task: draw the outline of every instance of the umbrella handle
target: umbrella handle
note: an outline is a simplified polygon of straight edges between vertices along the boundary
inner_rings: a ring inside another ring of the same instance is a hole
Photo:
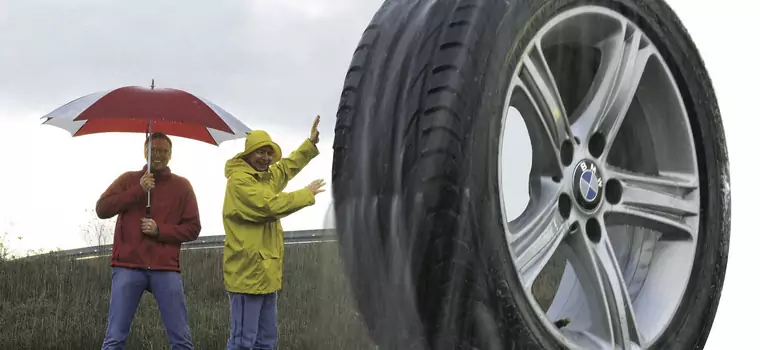
[[[151,171],[152,157],[152,120],[149,120],[148,127],[148,133],[147,138],[148,136],[147,169],[149,173]],[[145,213],[145,218],[151,218],[151,193],[152,192],[148,191],[147,196],[147,203]]]

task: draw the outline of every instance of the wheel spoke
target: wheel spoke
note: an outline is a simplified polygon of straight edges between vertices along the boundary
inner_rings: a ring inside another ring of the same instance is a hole
[[[613,349],[616,345],[624,349],[633,349],[632,343],[640,344],[640,332],[634,316],[632,304],[628,291],[612,246],[607,236],[605,227],[601,225],[602,234],[598,243],[593,243],[586,237],[585,230],[580,230],[568,236],[567,240],[571,253],[569,259],[586,294],[587,303],[589,307],[593,324],[591,330],[595,337],[602,339],[610,344]]]
[[[697,177],[693,176],[686,176],[677,174],[645,175],[632,173],[617,169],[608,169],[608,177],[620,182],[620,199],[618,203],[609,206],[605,215],[608,223],[614,225],[627,225],[648,228],[662,233],[664,239],[685,240],[694,239],[697,217],[700,208]],[[609,185],[607,191],[611,190]]]
[[[531,286],[538,275],[553,255],[569,230],[568,221],[561,216],[558,207],[558,195],[553,195],[531,207],[521,216],[509,223],[509,236],[515,255],[515,264],[523,280],[524,285]]]
[[[560,145],[562,141],[568,139],[571,134],[566,111],[552,72],[541,49],[539,41],[530,53],[523,61],[523,79],[527,81],[532,90],[534,96],[538,96],[542,111],[541,115],[546,129],[556,145]]]
[[[563,103],[550,68],[539,45],[535,45],[528,55],[523,60],[523,64],[515,83],[516,91],[514,104],[522,104],[518,109],[522,111],[530,111],[535,113],[536,118],[524,117],[534,148],[534,163],[542,167],[541,175],[557,175],[561,174],[560,148],[563,142],[570,138],[571,133],[567,116]]]
[[[577,118],[572,127],[574,134],[583,140],[588,140],[594,133],[601,133],[605,139],[604,148],[601,153],[602,158],[606,157],[633,99],[649,58],[654,54],[654,47],[643,40],[643,33],[633,27],[623,24],[617,33],[597,45],[602,52],[602,61],[585,101],[577,111]]]

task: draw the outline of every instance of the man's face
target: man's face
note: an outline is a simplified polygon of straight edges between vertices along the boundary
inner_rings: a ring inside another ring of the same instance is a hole
[[[150,164],[151,170],[160,170],[166,168],[171,158],[171,147],[168,141],[164,139],[152,139],[152,158],[151,160],[152,164]],[[144,155],[147,162],[148,156],[148,149],[146,144],[144,151]]]
[[[271,164],[274,153],[273,147],[269,146],[264,146],[247,155],[246,160],[252,167],[258,171],[266,171]]]

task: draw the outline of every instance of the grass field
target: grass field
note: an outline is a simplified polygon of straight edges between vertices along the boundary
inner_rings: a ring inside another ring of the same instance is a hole
[[[99,349],[105,332],[110,290],[110,269],[107,258],[79,260],[60,258],[19,259],[0,264],[0,349]],[[336,242],[286,246],[285,285],[279,300],[279,349],[329,350],[344,349],[356,350],[375,349],[354,306],[354,301],[344,276]],[[221,272],[221,249],[183,251],[181,258],[191,329],[196,349],[224,349],[228,332],[228,300],[223,287]],[[168,343],[153,296],[145,293],[134,321],[126,349],[168,349]]]

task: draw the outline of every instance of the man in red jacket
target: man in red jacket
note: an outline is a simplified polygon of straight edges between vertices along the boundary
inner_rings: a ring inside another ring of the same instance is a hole
[[[201,227],[195,194],[188,180],[171,172],[167,164],[171,158],[172,142],[164,133],[152,133],[152,157],[151,172],[147,172],[147,165],[140,171],[127,172],[118,177],[101,196],[96,205],[96,211],[99,218],[106,219],[117,215],[111,261],[112,272],[111,298],[106,335],[101,349],[122,349],[128,336],[133,318],[144,290],[150,292],[156,299],[172,349],[193,349],[189,326],[182,280],[180,274],[179,255],[181,243],[195,240],[199,235]],[[147,191],[151,191],[151,218],[145,218]],[[148,145],[146,140],[144,152],[147,160]]]

